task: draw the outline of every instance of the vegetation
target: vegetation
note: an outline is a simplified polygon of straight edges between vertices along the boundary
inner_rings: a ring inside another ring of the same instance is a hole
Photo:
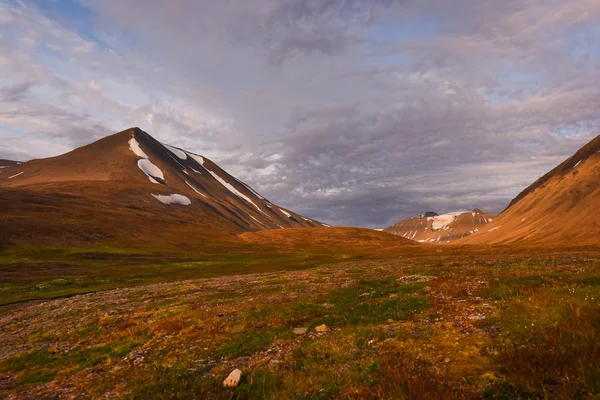
[[[133,259],[105,260],[89,257],[66,269],[65,282],[88,279],[90,295],[0,307],[0,386],[0,396],[32,397],[109,396],[124,398],[352,399],[453,398],[589,398],[600,395],[600,260],[592,253],[547,258],[513,253],[496,254],[493,258],[450,248],[443,253],[373,259],[358,255],[352,261],[298,253],[284,261],[277,253],[270,256],[215,256],[210,260],[185,261],[184,256],[160,255],[139,251]],[[235,367],[245,372],[238,388],[225,389],[221,382]],[[37,277],[14,276],[3,284],[34,288],[40,284]],[[89,252],[73,250],[52,255],[54,263],[62,263]],[[96,279],[108,276],[123,287],[108,292]],[[3,267],[23,263],[21,256],[4,255]],[[40,291],[54,297],[74,293],[54,290]],[[162,261],[150,267],[142,258],[149,255]],[[324,323],[331,330],[322,332],[314,329]],[[299,327],[309,328],[306,334],[293,333]],[[238,274],[245,265],[252,274]],[[102,254],[118,254],[109,248]]]

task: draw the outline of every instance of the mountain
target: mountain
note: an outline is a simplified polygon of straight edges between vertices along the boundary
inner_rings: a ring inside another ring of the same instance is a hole
[[[0,159],[0,173],[2,172],[1,169],[7,168],[7,167],[20,164],[19,162],[10,160],[2,159]]]
[[[180,242],[181,236],[207,237],[268,229],[322,227],[326,225],[273,204],[245,183],[232,176],[206,157],[162,143],[138,128],[131,128],[60,156],[21,163],[8,163],[0,171],[0,238],[4,242],[34,242],[38,243],[106,241],[125,240],[155,242],[152,237],[170,237],[174,244]]]
[[[598,136],[573,155],[521,192],[486,230],[460,241],[464,243],[507,243],[521,241],[529,243],[549,242],[596,243],[600,242],[600,174],[600,136]]]
[[[409,239],[425,243],[447,243],[470,235],[478,231],[485,225],[494,219],[495,215],[484,212],[478,209],[473,210],[449,213],[440,215],[434,212],[427,212],[418,216],[409,219],[403,220],[383,230]]]

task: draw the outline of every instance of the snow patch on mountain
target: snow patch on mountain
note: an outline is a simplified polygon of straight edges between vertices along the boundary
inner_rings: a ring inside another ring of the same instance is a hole
[[[200,195],[206,198],[208,197],[203,193],[198,190],[188,182],[186,181],[184,182],[193,190]]]
[[[22,172],[16,174],[9,177],[7,178],[10,179],[11,179],[19,176],[25,172],[26,171],[22,171]]]
[[[149,177],[151,182],[155,183],[159,183],[154,178],[161,178],[164,182],[164,176],[162,171],[148,159],[139,159],[138,162],[138,167]]]
[[[147,159],[149,158],[139,145],[139,144],[133,136],[128,142],[130,150],[136,155],[139,157]]]
[[[433,230],[437,230],[446,228],[450,224],[460,215],[465,213],[469,211],[462,211],[458,212],[449,213],[433,217],[429,217],[428,220],[433,219],[432,228]]]
[[[251,187],[245,183],[234,177],[234,179],[244,186],[245,187],[255,195],[259,198],[263,200],[266,200],[262,195],[257,192]]]
[[[205,167],[206,170],[220,183],[227,189],[232,193],[243,199],[254,206],[257,210],[266,215],[259,207],[258,205],[254,203],[251,199],[239,191],[233,186],[222,178],[219,175]]]
[[[162,203],[165,204],[170,204],[189,205],[191,204],[191,200],[185,196],[179,194],[163,195],[158,195],[152,194],[152,196]]]
[[[204,166],[204,161],[203,157],[192,153],[187,152],[187,156],[188,155],[193,159],[199,164],[202,166]]]
[[[178,158],[182,160],[186,160],[187,159],[187,155],[185,151],[163,143],[163,147],[164,145],[171,153],[175,154]]]

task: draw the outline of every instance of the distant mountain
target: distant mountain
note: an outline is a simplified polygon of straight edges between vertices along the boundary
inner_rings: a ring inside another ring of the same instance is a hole
[[[565,161],[522,191],[486,230],[460,241],[464,243],[507,243],[520,241],[530,243],[540,242],[567,241],[574,243],[600,243],[600,136],[598,136]]]
[[[131,128],[60,156],[21,163],[8,162],[0,170],[0,221],[2,225],[0,237],[14,242],[25,241],[53,242],[65,237],[72,241],[121,240],[124,236],[146,238],[151,235],[160,236],[162,231],[170,231],[173,235],[200,231],[237,233],[268,229],[311,227],[322,227],[326,225],[274,204],[243,182],[229,174],[206,157],[162,143],[138,128]]]
[[[7,167],[20,164],[19,162],[10,160],[2,159],[0,159],[0,173],[2,172],[1,169],[7,168]]]
[[[405,238],[425,243],[447,243],[470,235],[480,230],[483,226],[492,221],[496,217],[493,214],[484,212],[478,209],[471,211],[465,211],[449,213],[441,215],[431,211],[409,219],[403,220],[385,229],[384,231],[398,235]]]

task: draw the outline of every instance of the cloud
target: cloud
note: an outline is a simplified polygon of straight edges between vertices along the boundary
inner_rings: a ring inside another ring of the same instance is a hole
[[[81,20],[73,20],[72,2],[39,3],[40,7],[9,2],[0,5],[0,132],[11,144],[0,149],[5,157],[52,155],[130,126],[140,126],[161,140],[206,155],[280,205],[333,224],[381,227],[428,210],[443,212],[476,207],[499,212],[519,191],[599,133],[600,124],[600,50],[600,5],[594,0],[445,1],[337,0],[157,1],[79,0]]]

